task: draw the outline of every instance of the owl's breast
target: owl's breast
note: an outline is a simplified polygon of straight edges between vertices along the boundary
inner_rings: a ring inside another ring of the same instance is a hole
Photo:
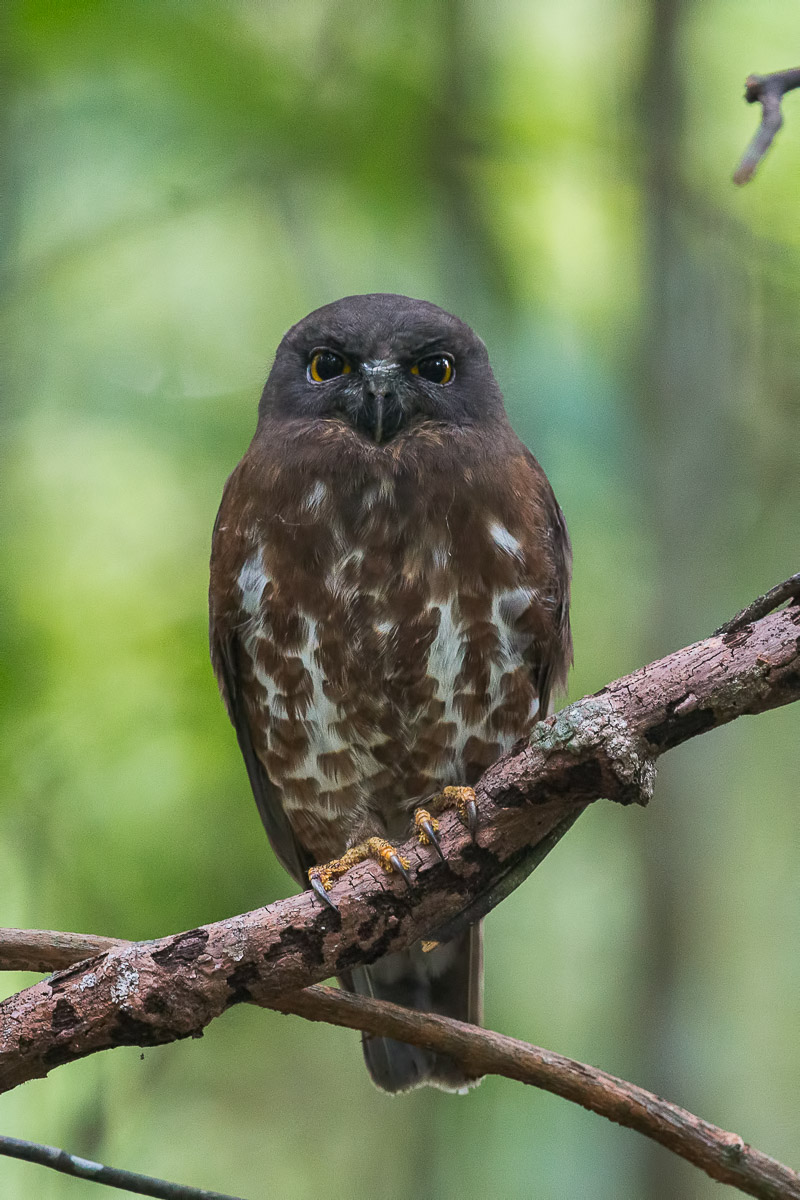
[[[385,814],[388,829],[392,812],[404,813],[446,784],[470,783],[533,725],[539,702],[525,657],[535,637],[527,615],[537,600],[517,538],[496,521],[485,522],[483,549],[476,545],[480,530],[472,518],[465,532],[453,507],[417,520],[384,479],[363,490],[359,505],[329,506],[324,484],[310,484],[294,516],[314,518],[304,528],[304,566],[285,551],[285,537],[260,540],[241,567],[237,581],[244,618],[239,636],[251,666],[247,697],[258,738],[256,749],[289,814],[315,814],[315,819],[336,820],[367,808]],[[494,560],[495,569],[470,570],[476,560]]]

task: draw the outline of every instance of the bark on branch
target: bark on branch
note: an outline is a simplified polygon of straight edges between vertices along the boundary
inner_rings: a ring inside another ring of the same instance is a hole
[[[705,1171],[712,1178],[764,1200],[800,1200],[800,1175],[745,1143],[739,1135],[721,1129],[642,1088],[583,1063],[500,1034],[432,1014],[422,1013],[329,987],[313,986],[272,999],[267,1007],[308,1019],[393,1037],[450,1055],[465,1065],[473,1075],[495,1074],[549,1091],[648,1137]],[[0,931],[0,969],[46,969],[70,956],[77,962],[114,940],[95,936],[6,929]],[[48,1163],[53,1154],[66,1157],[52,1148],[32,1146],[31,1161]],[[146,1194],[169,1195],[183,1193],[155,1190]],[[0,1154],[9,1152],[3,1144],[10,1139],[0,1139]],[[178,1186],[155,1180],[167,1189]],[[116,946],[132,945],[119,940]],[[48,951],[48,937],[54,939]]]
[[[118,944],[8,999],[0,1007],[0,1091],[45,1074],[55,1066],[119,1044],[152,1045],[201,1034],[203,1027],[235,1002],[247,1001],[284,1009],[292,1005],[287,994],[436,933],[447,934],[490,910],[517,886],[588,804],[603,796],[624,803],[646,803],[652,792],[656,760],[665,750],[745,714],[760,712],[800,699],[800,608],[796,604],[748,625],[734,622],[732,628],[653,663],[575,703],[537,726],[529,743],[491,768],[476,787],[482,823],[477,845],[473,845],[455,815],[444,816],[440,833],[447,864],[413,841],[402,848],[411,863],[412,889],[368,861],[352,870],[333,889],[339,912],[333,912],[307,892],[254,912],[145,943]],[[760,1196],[800,1196],[784,1182],[769,1190],[749,1191]]]
[[[653,789],[655,759],[666,750],[743,714],[760,712],[800,698],[800,608],[796,604],[750,625],[696,643],[617,681],[537,725],[529,744],[489,769],[476,788],[482,823],[476,846],[453,813],[441,819],[441,838],[447,864],[412,840],[402,850],[411,863],[412,889],[369,860],[353,869],[331,891],[340,911],[332,912],[308,891],[252,912],[172,936],[111,949],[26,990],[0,1005],[0,1091],[47,1072],[54,1066],[120,1043],[151,1045],[199,1034],[204,1026],[233,1003],[250,1000],[260,1003],[342,972],[488,912],[522,880],[563,826],[598,797],[645,804]]]

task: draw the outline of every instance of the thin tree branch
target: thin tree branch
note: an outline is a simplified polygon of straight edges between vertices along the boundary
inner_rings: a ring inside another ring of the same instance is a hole
[[[50,973],[70,966],[82,959],[89,958],[118,946],[131,946],[131,942],[120,939],[47,930],[28,930],[5,928],[0,930],[0,971],[31,971]]]
[[[402,848],[411,863],[412,887],[384,874],[373,862],[361,863],[337,883],[333,893],[340,910],[334,913],[307,892],[254,912],[150,942],[116,944],[0,1004],[0,1091],[47,1073],[55,1066],[119,1044],[151,1045],[200,1034],[204,1026],[232,1004],[242,1001],[287,1008],[287,994],[427,937],[444,936],[491,909],[518,884],[590,802],[603,796],[625,803],[647,803],[653,787],[655,759],[671,747],[747,713],[756,713],[800,699],[800,607],[794,606],[686,648],[617,681],[537,725],[529,743],[491,768],[476,787],[482,823],[477,845],[473,845],[454,813],[443,817],[440,832],[446,864],[412,840]],[[784,1188],[757,1195],[795,1196]],[[13,952],[18,966],[23,952],[18,940]],[[29,949],[29,965],[43,947]],[[97,941],[79,948],[97,950]]]
[[[799,572],[759,597],[734,617],[715,631],[714,636],[720,636],[734,632],[762,618],[788,601],[800,602],[800,574]]]
[[[389,1036],[450,1055],[475,1075],[496,1074],[547,1090],[647,1136],[704,1170],[710,1177],[764,1200],[800,1200],[800,1175],[744,1143],[739,1135],[724,1131],[649,1092],[598,1069],[510,1037],[441,1016],[409,1010],[393,1004],[326,987],[315,986],[271,1001],[270,1007],[302,1016]]]
[[[507,1036],[441,1016],[409,1010],[393,1004],[328,987],[314,986],[269,1000],[264,1005],[281,1012],[409,1042],[453,1057],[473,1075],[497,1074],[551,1092],[650,1138],[706,1172],[710,1177],[764,1200],[800,1200],[800,1175],[746,1144],[740,1136],[723,1130],[648,1091],[598,1069]],[[48,969],[46,935],[42,931],[0,930],[0,969],[10,969],[30,947],[29,961],[39,964],[33,969]],[[50,958],[61,963],[70,946],[76,962],[94,950],[98,942],[110,940],[79,934],[57,934]],[[183,1197],[183,1191],[144,1192],[144,1194]],[[186,1191],[187,1200],[210,1194]],[[51,1148],[32,1147],[53,1154],[64,1154]],[[4,1153],[4,1141],[15,1141],[0,1138],[0,1153]],[[31,1161],[44,1161],[30,1154]]]
[[[653,788],[654,760],[666,750],[741,715],[776,707],[800,698],[800,607],[793,605],[733,632],[694,644],[613,683],[536,726],[528,744],[490,769],[476,787],[482,825],[475,845],[454,813],[441,820],[440,835],[446,863],[412,839],[402,848],[411,865],[412,887],[367,861],[339,880],[331,893],[340,909],[334,913],[308,891],[259,910],[153,941],[115,947],[33,986],[0,1004],[0,1090],[6,1090],[76,1058],[120,1044],[153,1045],[197,1034],[236,1001],[269,1002],[281,993],[302,988],[425,938],[445,936],[491,909],[523,878],[558,834],[588,804],[600,797],[645,804]]]
[[[141,1174],[107,1166],[69,1154],[59,1148],[0,1135],[0,1155],[12,1157],[51,1168],[59,1172],[133,1193],[166,1200],[241,1200],[230,1195],[174,1183]]]
[[[751,180],[758,166],[770,147],[773,140],[783,123],[781,108],[782,97],[789,91],[800,87],[800,68],[775,72],[765,76],[750,75],[745,82],[745,100],[749,103],[760,103],[762,107],[762,120],[738,167],[733,176],[733,181],[738,185],[743,185]]]

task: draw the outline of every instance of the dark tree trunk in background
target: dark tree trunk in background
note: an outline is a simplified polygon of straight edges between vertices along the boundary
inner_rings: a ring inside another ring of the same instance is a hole
[[[684,103],[685,64],[680,42],[692,0],[651,0],[649,32],[636,106],[640,121],[637,135],[642,155],[644,212],[642,274],[643,326],[634,389],[642,450],[639,479],[655,552],[656,588],[644,653],[645,659],[691,640],[725,608],[721,595],[728,574],[727,517],[719,508],[730,490],[720,484],[743,465],[735,462],[731,399],[735,393],[733,308],[739,272],[733,273],[721,225],[695,210],[685,188]],[[704,868],[697,852],[699,827],[710,819],[703,811],[703,761],[710,752],[706,747],[684,751],[663,765],[647,820],[638,824],[643,867],[642,960],[640,964],[639,1057],[632,1078],[691,1107],[703,1094],[703,1080],[686,1072],[691,1004],[684,1004],[692,984],[692,933]],[[654,1145],[643,1146],[642,1190],[646,1200],[667,1200],[696,1194],[703,1186],[686,1166]]]
[[[642,336],[634,390],[641,440],[640,483],[652,533],[656,573],[654,603],[644,654],[646,658],[698,637],[705,622],[714,625],[715,603],[726,574],[725,515],[717,511],[720,473],[737,469],[731,460],[732,328],[729,322],[732,300],[723,240],[694,210],[682,185],[686,155],[681,140],[684,127],[684,65],[680,43],[691,0],[653,0],[637,104],[643,176]],[[640,1083],[691,1106],[703,1082],[687,1074],[685,1045],[693,1038],[682,1017],[682,1000],[691,984],[692,931],[703,870],[696,851],[698,822],[703,822],[703,749],[685,751],[663,765],[647,820],[638,824],[643,867],[642,946],[638,1063],[633,1075]],[[653,1144],[643,1147],[641,1195],[649,1200],[668,1200],[697,1194],[699,1182],[688,1167]]]

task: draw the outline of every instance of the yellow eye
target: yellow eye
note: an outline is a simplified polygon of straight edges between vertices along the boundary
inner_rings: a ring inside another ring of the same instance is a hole
[[[454,362],[451,356],[446,354],[441,354],[430,356],[422,359],[411,368],[411,373],[418,375],[429,382],[440,385],[445,385],[451,382],[454,377],[455,371]]]
[[[316,383],[322,383],[331,379],[351,372],[351,367],[341,355],[331,350],[323,349],[314,352],[310,360],[307,373],[310,380]]]

